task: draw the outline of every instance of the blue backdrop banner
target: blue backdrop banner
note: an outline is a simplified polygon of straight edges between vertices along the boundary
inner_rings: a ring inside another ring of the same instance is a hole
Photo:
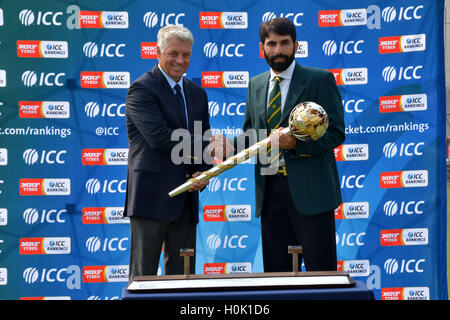
[[[125,98],[129,84],[156,64],[156,34],[161,27],[170,24],[185,25],[195,36],[190,68],[186,76],[204,87],[208,95],[212,132],[233,136],[241,134],[249,79],[269,69],[259,50],[259,24],[275,17],[287,17],[295,23],[299,44],[295,59],[299,64],[326,69],[334,74],[345,107],[346,142],[335,150],[344,202],[335,211],[338,270],[344,270],[373,289],[377,299],[392,300],[447,299],[446,254],[446,181],[444,42],[444,1],[407,0],[273,1],[263,0],[191,1],[105,1],[0,0],[0,299],[120,299],[122,287],[127,285],[130,240],[129,221],[123,214],[128,148],[125,124]],[[201,194],[197,238],[196,274],[263,273],[259,219],[254,218],[254,162],[248,161],[213,179]]]

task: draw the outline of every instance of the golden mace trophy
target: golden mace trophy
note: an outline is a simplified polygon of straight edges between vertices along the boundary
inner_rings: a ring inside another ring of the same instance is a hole
[[[289,127],[282,130],[283,133],[293,135],[298,139],[305,142],[318,139],[324,135],[328,127],[329,122],[328,117],[323,107],[313,102],[302,102],[293,108],[289,116]],[[195,178],[191,178],[181,185],[170,192],[169,195],[171,198],[187,191],[192,184],[198,181],[206,181],[237,165],[247,160],[258,153],[262,149],[266,149],[270,144],[270,137],[265,139],[240,152],[235,155],[228,158],[221,163],[208,170],[203,172]]]

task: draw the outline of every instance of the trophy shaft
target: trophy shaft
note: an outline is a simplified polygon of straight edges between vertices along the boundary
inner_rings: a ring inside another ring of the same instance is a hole
[[[326,112],[321,106],[314,102],[307,101],[296,105],[291,111],[289,117],[289,127],[282,129],[282,133],[293,135],[297,139],[303,142],[308,142],[313,140],[317,140],[325,134],[329,124],[329,120]],[[214,177],[257,154],[261,148],[267,148],[270,144],[270,137],[267,138],[229,158],[209,170],[205,171],[195,178],[190,179],[182,185],[171,191],[168,196],[173,197],[189,190],[190,186],[197,181],[206,181]]]
[[[171,198],[179,194],[186,192],[195,181],[206,181],[237,165],[238,163],[242,163],[258,153],[262,149],[267,148],[270,144],[270,137],[268,137],[263,140],[240,152],[233,156],[226,159],[226,160],[210,169],[202,173],[195,178],[191,179],[187,181],[183,184],[170,192],[169,195]],[[286,134],[290,134],[290,128],[285,128],[280,131]]]

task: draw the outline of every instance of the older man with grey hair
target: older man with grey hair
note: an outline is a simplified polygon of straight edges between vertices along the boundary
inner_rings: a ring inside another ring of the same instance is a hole
[[[172,189],[185,182],[187,178],[194,177],[211,166],[195,160],[191,152],[195,148],[183,148],[186,154],[179,155],[184,159],[181,163],[171,158],[173,149],[180,141],[172,141],[172,133],[176,130],[184,130],[191,143],[199,140],[194,138],[194,121],[201,123],[202,135],[209,130],[208,98],[204,89],[184,77],[189,65],[194,40],[191,32],[185,27],[170,25],[159,30],[157,50],[158,64],[134,81],[129,89],[126,100],[126,125],[129,144],[129,152],[127,174],[127,186],[124,215],[130,217],[130,226],[131,232],[129,282],[136,276],[157,274],[161,251],[164,253],[164,274],[184,274],[183,258],[179,256],[181,248],[195,248],[196,240],[196,228],[198,221],[198,193],[206,186],[207,182],[195,182],[187,193],[171,198],[167,195]],[[190,262],[191,273],[195,273],[195,255]],[[205,140],[203,148],[209,143]]]

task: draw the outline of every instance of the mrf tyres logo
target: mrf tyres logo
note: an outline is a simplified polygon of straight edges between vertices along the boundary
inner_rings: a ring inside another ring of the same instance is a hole
[[[22,118],[70,118],[70,103],[67,101],[19,101],[19,117]]]
[[[341,203],[338,208],[335,209],[335,219],[360,219],[369,218],[369,202],[344,202],[346,203]]]
[[[248,12],[200,12],[199,16],[200,26],[201,29],[248,29]]]
[[[21,255],[52,254],[71,254],[71,237],[43,237],[41,238],[21,238],[19,242],[19,250]]]
[[[208,205],[203,207],[203,217],[204,221],[251,221],[251,205]]]
[[[68,58],[68,43],[65,41],[50,41],[28,40],[17,40],[16,44],[17,46],[17,56],[23,58]]]
[[[234,262],[230,263],[205,263],[203,267],[204,274],[230,274],[247,273],[251,273],[252,271],[252,264],[249,262]]]
[[[20,195],[25,196],[46,196],[67,195],[71,195],[71,179],[50,178],[46,178],[42,179],[38,178],[32,178],[28,179],[24,178],[19,180],[20,191]]]
[[[113,148],[109,149],[99,148],[93,149],[82,149],[82,164],[85,165],[127,165],[128,157],[128,148]]]
[[[118,282],[128,282],[128,276],[129,270],[128,265],[108,265],[106,266],[87,266],[83,267],[82,272],[83,283],[95,283]]]
[[[424,187],[428,186],[428,170],[412,170],[408,171],[404,171],[384,172],[380,173],[380,188],[399,188],[420,187]]]
[[[117,89],[128,88],[130,84],[130,72],[122,72],[118,71],[110,72],[84,71],[80,72],[80,84],[82,88],[97,88],[104,89],[102,88],[111,89]]]
[[[228,71],[224,72],[218,71],[207,71],[205,72],[201,72],[201,82],[203,88],[247,88],[249,80],[249,71]]]
[[[348,144],[346,145],[342,145],[334,149],[334,152],[336,161],[355,161],[368,160],[369,158],[369,145],[367,144]]]
[[[368,68],[347,68],[345,69],[327,69],[334,75],[337,85],[362,85],[368,83]]]
[[[411,95],[405,95],[385,96],[379,97],[379,113],[401,112],[422,111],[427,110],[427,94],[413,94]]]
[[[366,8],[349,9],[339,10],[322,10],[318,12],[318,23],[319,27],[349,27],[366,25],[368,29],[381,29],[382,22],[389,24],[394,23],[413,23],[423,19],[424,14],[423,10],[425,5],[411,6],[390,6],[382,8],[377,5],[370,5]]]
[[[416,34],[414,35],[393,36],[387,37],[383,37],[379,38],[379,54],[396,53],[408,52],[421,51],[426,51],[426,34]]]
[[[84,207],[82,210],[82,223],[85,224],[125,224],[129,223],[129,218],[123,216],[124,212],[124,207]]]
[[[429,237],[427,228],[413,228],[409,229],[402,229],[380,230],[380,242],[381,246],[398,246],[423,245],[427,245]]]
[[[367,9],[349,9],[347,10],[322,10],[318,12],[319,18],[319,27],[331,27],[350,26],[367,25]]]
[[[369,260],[345,260],[343,261],[338,261],[337,266],[337,270],[340,271],[344,271],[349,273],[351,277],[356,277],[369,276],[370,272],[370,264]]]
[[[430,300],[430,293],[428,287],[396,287],[392,288],[381,288],[381,300]]]

